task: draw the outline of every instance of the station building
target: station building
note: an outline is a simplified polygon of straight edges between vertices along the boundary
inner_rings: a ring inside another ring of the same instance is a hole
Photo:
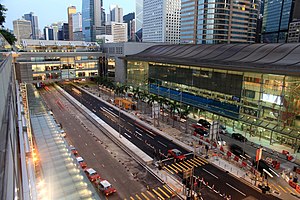
[[[127,64],[127,84],[130,85],[143,87],[151,93],[191,106],[194,113],[213,120],[217,120],[226,125],[233,127],[233,130],[240,130],[269,140],[270,144],[277,143],[288,145],[298,149],[300,141],[300,44],[221,44],[219,45],[159,45],[151,47],[140,53],[123,57]]]

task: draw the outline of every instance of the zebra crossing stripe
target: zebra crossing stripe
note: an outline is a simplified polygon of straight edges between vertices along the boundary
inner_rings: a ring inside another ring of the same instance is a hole
[[[169,199],[171,198],[166,192],[159,187],[157,189],[162,193]]]
[[[159,193],[154,189],[151,190],[159,197],[163,200],[164,200],[164,199],[160,193]]]

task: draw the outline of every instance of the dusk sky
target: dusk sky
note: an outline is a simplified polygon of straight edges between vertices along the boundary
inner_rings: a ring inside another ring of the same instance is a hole
[[[26,13],[34,12],[35,15],[38,16],[39,29],[43,29],[45,25],[50,25],[51,23],[59,21],[63,21],[67,22],[67,7],[71,5],[76,6],[77,12],[81,12],[82,0],[2,0],[0,1],[8,10],[6,13],[6,22],[4,25],[6,28],[13,29],[12,21],[22,17]],[[131,12],[135,12],[135,0],[103,0],[104,7],[106,14],[109,9],[109,5],[116,4],[123,8],[123,13],[124,15]]]

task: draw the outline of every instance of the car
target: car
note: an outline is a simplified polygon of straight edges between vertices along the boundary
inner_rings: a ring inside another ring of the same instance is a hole
[[[224,141],[220,136],[217,141],[218,145],[221,146],[226,146],[226,141]]]
[[[87,167],[87,164],[85,163],[83,158],[79,156],[80,157],[76,157],[76,159],[81,168],[84,169]]]
[[[61,128],[60,133],[61,137],[65,138],[66,136],[66,132],[62,129]]]
[[[88,178],[91,182],[94,182],[98,179],[100,179],[100,175],[92,168],[86,168],[85,171],[84,171]]]
[[[206,128],[208,128],[209,129],[211,125],[211,123],[204,119],[199,119],[198,122],[198,124],[200,124]]]
[[[245,138],[242,134],[238,133],[232,133],[231,137],[232,135],[232,139],[233,138],[240,141],[241,142],[247,142],[248,141],[247,138]]]
[[[106,196],[108,196],[116,192],[116,190],[107,180],[101,179],[97,179],[99,180],[96,180],[95,184],[96,188]]]
[[[209,136],[209,132],[206,131],[201,128],[196,128],[194,131],[194,133],[198,134],[202,136],[207,137]]]
[[[186,156],[183,154],[182,153],[180,150],[176,149],[171,149],[169,150],[168,151],[168,157],[174,157],[176,159],[181,160],[181,161],[186,159]]]
[[[76,156],[77,154],[78,156],[78,152],[74,146],[70,145],[70,150],[72,153],[72,154]]]
[[[207,131],[207,128],[206,128],[200,124],[198,123],[194,124],[192,124],[192,126],[194,129],[198,129],[199,128],[205,130],[203,131]]]
[[[244,152],[243,148],[235,144],[231,144],[233,145],[230,145],[230,151],[235,155],[240,157],[244,157],[245,152]]]

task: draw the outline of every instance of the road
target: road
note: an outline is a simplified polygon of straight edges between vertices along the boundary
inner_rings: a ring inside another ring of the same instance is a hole
[[[116,130],[121,130],[121,135],[126,138],[150,156],[159,155],[157,152],[161,152],[161,157],[162,159],[166,157],[168,149],[177,148],[185,154],[190,153],[178,145],[156,133],[145,128],[138,124],[135,119],[130,118],[123,114],[113,107],[109,106],[82,90],[80,94],[76,93],[72,90],[73,86],[65,84],[62,87],[75,98]],[[213,165],[204,163],[206,164],[195,166],[195,175],[203,178],[213,185],[221,191],[231,195],[233,199],[242,199],[250,196],[259,199],[279,199],[270,195],[266,195],[241,182]],[[119,122],[119,114],[120,116],[120,127],[118,126]],[[154,147],[155,153],[150,146]],[[189,167],[186,163],[185,168]],[[187,160],[186,162],[192,162]]]
[[[58,92],[53,87],[49,86],[47,90],[39,90],[43,98],[53,113],[57,122],[61,123],[63,128],[67,133],[67,141],[76,147],[79,153],[84,159],[88,166],[93,168],[100,174],[101,178],[107,179],[117,190],[116,194],[109,196],[109,199],[115,200],[120,199],[128,199],[132,196],[134,197],[141,194],[141,192],[146,192],[146,184],[151,188],[156,188],[160,187],[163,188],[162,184],[160,183],[131,158],[114,144],[92,124],[74,107]],[[101,138],[97,139],[93,135],[101,134]],[[101,194],[99,194],[104,199],[106,198]]]

